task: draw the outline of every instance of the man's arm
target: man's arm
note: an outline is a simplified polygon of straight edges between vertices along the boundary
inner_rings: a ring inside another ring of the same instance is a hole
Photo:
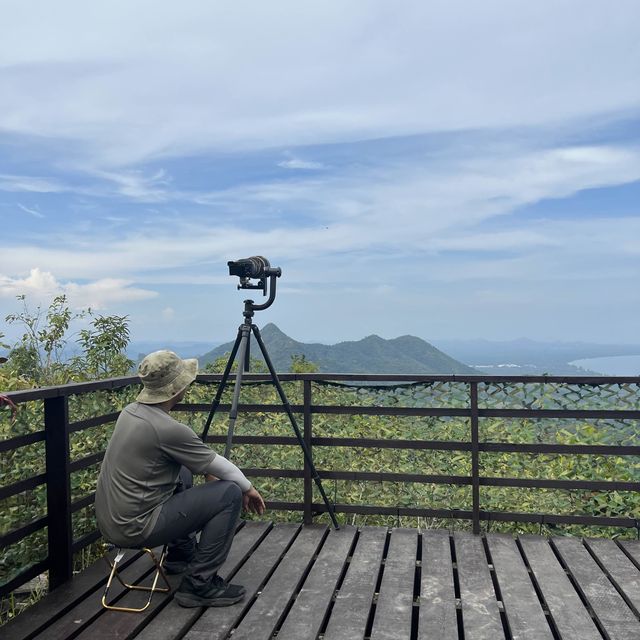
[[[264,501],[260,494],[237,466],[223,456],[217,454],[207,470],[207,474],[221,479],[235,482],[241,489],[243,493],[243,507],[245,511],[251,511],[258,514],[262,514],[265,509]]]

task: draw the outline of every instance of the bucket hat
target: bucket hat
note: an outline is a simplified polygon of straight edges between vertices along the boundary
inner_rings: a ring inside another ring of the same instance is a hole
[[[198,359],[181,359],[176,353],[166,350],[160,350],[147,355],[138,366],[138,374],[143,385],[143,389],[136,398],[138,402],[148,404],[155,404],[167,401],[177,395],[195,380],[198,368]]]

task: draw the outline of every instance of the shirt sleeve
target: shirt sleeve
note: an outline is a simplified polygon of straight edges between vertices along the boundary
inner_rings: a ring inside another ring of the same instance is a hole
[[[164,433],[162,438],[159,438],[159,446],[162,451],[177,462],[186,467],[194,474],[202,474],[206,473],[216,457],[216,453],[205,444],[201,440],[192,429],[187,426],[175,421],[168,433]]]
[[[221,479],[235,482],[241,489],[244,493],[252,487],[251,483],[237,466],[221,455],[216,455],[207,472]]]

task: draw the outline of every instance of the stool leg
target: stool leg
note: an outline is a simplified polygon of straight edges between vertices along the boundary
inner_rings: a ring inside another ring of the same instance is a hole
[[[111,566],[111,571],[102,598],[102,605],[105,609],[128,612],[141,612],[145,610],[150,606],[153,595],[156,592],[168,593],[172,590],[162,566],[167,550],[166,544],[162,552],[159,561],[156,557],[152,550],[144,547],[143,551],[149,555],[156,569],[153,581],[151,586],[131,585],[123,581],[118,572],[118,564],[124,556],[122,549],[118,549],[115,559]],[[107,604],[108,592],[114,577],[115,576],[127,591],[133,590],[148,591],[149,597],[145,605],[139,608],[124,607]],[[166,587],[157,587],[159,577],[162,577]]]

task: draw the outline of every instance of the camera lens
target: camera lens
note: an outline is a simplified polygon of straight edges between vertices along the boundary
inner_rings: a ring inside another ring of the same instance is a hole
[[[254,278],[252,279],[262,278],[265,274],[265,270],[270,269],[270,264],[268,260],[261,256],[253,256],[248,258],[228,262],[229,272],[230,276],[236,276],[244,278]]]

